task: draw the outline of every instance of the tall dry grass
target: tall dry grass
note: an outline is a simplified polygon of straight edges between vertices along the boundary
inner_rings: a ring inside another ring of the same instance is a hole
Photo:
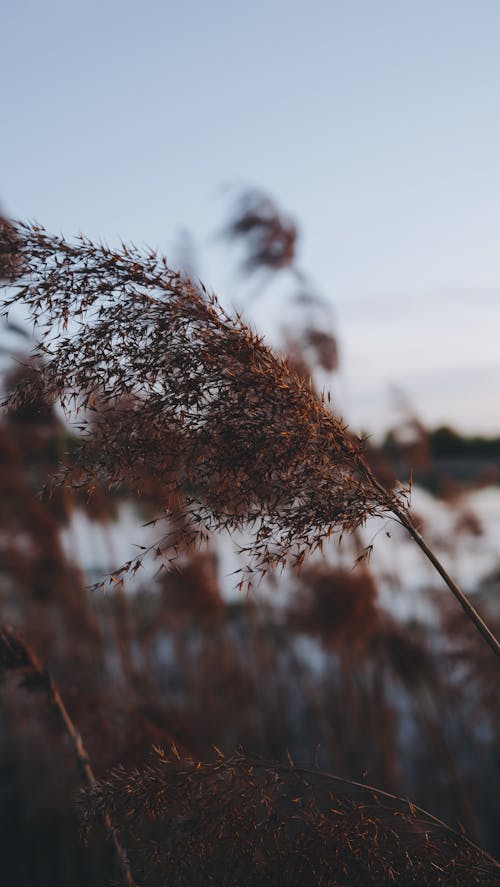
[[[214,297],[168,267],[165,259],[124,245],[117,252],[82,237],[75,244],[48,234],[40,226],[20,225],[15,230],[17,255],[21,255],[13,293],[6,298],[4,312],[19,301],[28,307],[43,336],[34,353],[41,359],[35,370],[36,381],[24,380],[5,401],[8,408],[17,408],[42,387],[49,399],[58,400],[69,416],[78,415],[82,441],[78,465],[91,489],[97,476],[111,484],[134,483],[139,493],[145,469],[169,483],[164,509],[170,513],[172,500],[184,502],[182,532],[171,539],[171,548],[191,544],[214,530],[245,531],[250,541],[242,549],[247,555],[247,583],[290,561],[297,566],[335,533],[352,533],[375,514],[391,515],[404,527],[435,568],[492,650],[500,657],[500,643],[423,538],[412,519],[403,491],[386,490],[370,469],[362,445],[302,378],[238,317],[229,316]],[[125,565],[124,571],[138,571],[141,557]],[[12,237],[9,227],[2,253],[8,255]],[[88,418],[100,401],[98,425]]]
[[[362,445],[316,396],[305,377],[273,355],[239,319],[230,319],[211,299],[152,257],[125,250],[115,253],[85,241],[73,247],[40,231],[15,232],[17,297],[33,298],[32,305],[49,326],[35,360],[18,380],[3,419],[5,554],[17,554],[3,562],[1,607],[42,651],[94,765],[96,785],[81,804],[86,823],[90,826],[86,853],[71,843],[71,799],[78,785],[64,731],[58,735],[48,711],[5,676],[0,765],[7,776],[0,794],[3,810],[12,809],[11,829],[0,830],[6,884],[28,887],[37,876],[40,884],[105,884],[112,868],[98,842],[97,816],[108,815],[124,830],[138,878],[152,883],[204,883],[209,875],[229,883],[496,883],[498,865],[459,834],[462,825],[471,837],[495,849],[495,683],[491,653],[456,627],[457,614],[447,613],[439,643],[416,626],[411,632],[398,624],[379,608],[377,588],[365,564],[360,573],[331,572],[312,563],[294,581],[296,593],[280,616],[252,603],[228,604],[221,596],[215,555],[186,546],[217,528],[246,530],[249,581],[254,575],[318,549],[330,533],[355,530],[369,515],[397,507],[408,515],[404,498],[384,490],[368,463]],[[178,555],[175,568],[134,598],[90,596],[60,545],[60,531],[77,505],[92,509],[101,520],[115,507],[107,492],[111,483],[116,498],[136,497],[153,513],[169,514],[168,556]],[[393,793],[409,795],[455,823],[455,835],[426,813],[364,786],[354,786],[368,777]],[[272,763],[316,756],[350,785],[318,773]],[[69,435],[53,409],[55,399],[64,401],[84,445]],[[65,459],[72,487],[50,490],[56,463]],[[143,763],[151,743],[178,751],[148,766]],[[303,644],[321,645],[321,669],[303,653]],[[46,482],[50,495],[35,500],[34,493]],[[54,554],[44,574],[39,555]],[[231,754],[239,744],[248,754]]]

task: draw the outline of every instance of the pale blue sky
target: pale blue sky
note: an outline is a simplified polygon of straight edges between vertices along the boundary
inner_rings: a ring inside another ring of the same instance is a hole
[[[404,387],[426,421],[450,421],[465,429],[500,432],[500,52],[500,1],[488,0],[311,0],[307,2],[165,2],[116,0],[2,0],[1,200],[7,213],[37,219],[51,229],[151,243],[169,251],[180,228],[189,228],[202,249],[201,264],[206,283],[223,294],[235,284],[220,251],[209,246],[228,206],[220,186],[254,185],[270,192],[298,220],[303,234],[299,261],[335,306],[342,351],[342,374],[332,387],[349,422],[377,431],[391,421],[389,385]],[[255,313],[255,323],[266,329],[266,300]]]

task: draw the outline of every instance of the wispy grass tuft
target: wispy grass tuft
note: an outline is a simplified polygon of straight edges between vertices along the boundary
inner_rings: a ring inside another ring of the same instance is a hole
[[[4,314],[14,302],[27,305],[41,333],[34,373],[23,381],[6,400],[7,407],[17,408],[42,387],[47,397],[60,402],[70,418],[78,415],[82,441],[78,466],[85,483],[92,489],[98,477],[112,485],[124,482],[142,492],[145,474],[156,476],[165,487],[165,514],[178,513],[182,502],[182,533],[173,536],[174,546],[189,545],[217,530],[244,531],[249,541],[242,548],[247,557],[246,584],[287,562],[298,567],[333,534],[352,533],[374,515],[391,514],[402,524],[436,568],[492,649],[500,656],[500,644],[423,539],[411,519],[404,490],[388,491],[376,480],[365,458],[363,444],[313,390],[310,383],[270,350],[240,317],[227,315],[214,295],[170,269],[165,259],[151,251],[144,254],[132,246],[114,250],[81,236],[74,244],[35,225],[20,224],[15,228],[16,246],[22,253],[16,284],[5,299]],[[124,572],[137,569],[142,556],[124,566]]]
[[[130,771],[118,767],[81,796],[80,807],[84,833],[89,834],[97,820],[107,813],[119,823],[132,846],[140,848],[135,863],[142,876],[153,878],[153,883],[241,885],[246,887],[315,884],[334,887],[392,883],[465,887],[494,884],[500,873],[498,864],[479,848],[426,811],[394,795],[317,770],[269,762],[239,754],[228,758],[218,751],[215,763],[202,763],[190,758],[182,758],[174,747],[168,755],[161,750],[149,766]]]

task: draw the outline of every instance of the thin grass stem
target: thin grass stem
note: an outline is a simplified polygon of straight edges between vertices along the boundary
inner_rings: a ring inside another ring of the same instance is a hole
[[[71,743],[83,780],[89,788],[95,789],[98,784],[90,763],[90,759],[81,736],[67,710],[58,687],[52,676],[36,653],[19,632],[9,626],[0,626],[0,671],[19,670],[24,673],[27,686],[44,689],[50,709],[56,712]],[[115,858],[123,887],[138,887],[133,877],[127,853],[119,838],[118,833],[109,815],[104,813],[103,822],[111,841]]]
[[[409,515],[395,508],[393,512],[400,522],[436,569],[456,598],[469,618],[496,655],[500,660],[500,644],[498,640],[451,576],[426,542],[413,523]]]
[[[407,531],[429,560],[459,602],[467,616],[499,659],[500,659],[500,643],[496,637],[455,581],[450,575],[433,551],[416,528],[407,510],[399,507],[396,501],[390,499],[388,493],[381,484],[377,481],[372,472],[368,469],[370,480],[381,493],[385,495],[388,502],[388,510],[392,511],[397,520]]]

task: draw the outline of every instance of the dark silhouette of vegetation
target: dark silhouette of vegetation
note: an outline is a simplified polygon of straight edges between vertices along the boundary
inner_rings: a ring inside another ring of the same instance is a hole
[[[430,433],[431,450],[434,457],[461,456],[467,457],[490,458],[500,460],[500,438],[490,438],[478,436],[465,436],[446,426],[441,426]]]
[[[500,484],[500,438],[467,437],[444,425],[434,430],[427,429],[410,408],[408,412],[400,426],[392,429],[387,433],[378,454],[388,462],[397,476],[407,476],[410,470],[415,481],[440,496],[450,498],[467,489]]]

